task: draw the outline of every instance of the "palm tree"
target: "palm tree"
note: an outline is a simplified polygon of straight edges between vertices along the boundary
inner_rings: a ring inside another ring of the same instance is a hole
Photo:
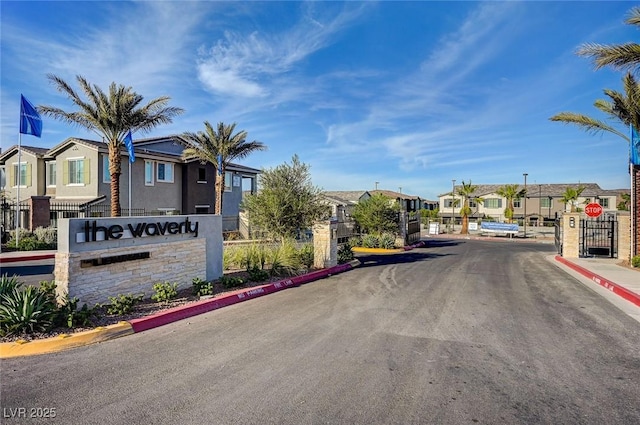
[[[222,122],[218,123],[217,132],[209,122],[204,121],[205,131],[200,131],[196,133],[188,132],[183,133],[182,137],[186,145],[182,155],[185,160],[197,159],[204,163],[211,163],[216,170],[215,189],[215,214],[222,215],[222,199],[225,171],[230,162],[238,158],[244,158],[254,151],[261,150],[266,150],[266,146],[258,141],[246,142],[247,132],[243,130],[233,135],[236,124],[226,125]]]
[[[640,66],[640,45],[636,43],[628,43],[617,45],[604,45],[596,43],[585,43],[578,49],[577,54],[581,56],[585,56],[592,59],[597,69],[607,66],[611,66],[618,69],[633,69]],[[630,25],[640,26],[640,7],[635,7],[630,10],[629,15],[625,22]]]
[[[144,106],[140,106],[143,98],[129,87],[112,83],[107,94],[96,85],[92,85],[83,77],[77,74],[76,79],[87,100],[82,99],[75,90],[66,82],[59,77],[49,73],[48,78],[56,87],[58,91],[65,94],[80,111],[68,112],[54,106],[38,106],[38,111],[43,114],[84,128],[97,134],[107,144],[109,155],[110,189],[111,193],[111,216],[116,217],[121,215],[120,194],[121,156],[121,149],[124,138],[129,131],[135,131],[147,132],[161,124],[171,123],[173,117],[182,113],[184,109],[166,106],[170,98],[166,96],[160,97],[152,100]]]
[[[473,194],[477,188],[477,185],[472,185],[470,180],[467,184],[463,180],[461,186],[457,190],[457,195],[461,196],[462,202],[462,206],[460,212],[462,219],[462,225],[461,234],[468,234],[468,227],[469,221],[468,217],[473,213],[469,205],[469,201]],[[473,197],[474,201],[481,204],[484,200],[479,197]]]
[[[526,195],[526,189],[519,190],[519,185],[515,184],[508,184],[499,188],[495,193],[507,199],[507,206],[505,209],[505,216],[509,221],[509,223],[512,223],[513,216],[514,210],[514,200],[522,198]]]
[[[594,102],[595,107],[606,114],[609,120],[616,121],[625,125],[627,130],[631,124],[635,129],[640,129],[640,85],[631,73],[627,73],[623,79],[625,94],[613,90],[605,89],[604,92],[611,100],[605,100],[599,99]],[[627,133],[618,130],[605,122],[585,115],[569,112],[562,112],[550,118],[551,122],[552,121],[574,124],[578,126],[589,133],[597,134],[604,131],[617,135],[629,142],[628,130]]]
[[[621,193],[620,196],[622,200],[618,203],[617,208],[618,210],[627,211],[629,210],[629,205],[631,201],[631,195],[627,193]]]
[[[567,187],[562,197],[558,201],[565,205],[565,210],[568,203],[571,207],[571,212],[576,212],[577,210],[576,204],[579,197],[586,187],[583,186],[576,187],[578,188]]]

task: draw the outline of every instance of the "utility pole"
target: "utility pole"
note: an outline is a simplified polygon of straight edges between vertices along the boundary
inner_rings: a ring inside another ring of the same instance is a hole
[[[524,238],[528,237],[527,236],[526,221],[526,208],[527,192],[526,194],[527,186],[527,179],[528,173],[523,173],[524,179],[524,189],[525,193],[524,198],[524,212],[523,216],[524,234]]]
[[[452,208],[451,233],[455,232],[454,231],[455,223],[455,184],[456,180],[452,178]]]

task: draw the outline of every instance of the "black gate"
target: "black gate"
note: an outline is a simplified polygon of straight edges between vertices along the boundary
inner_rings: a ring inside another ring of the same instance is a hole
[[[555,243],[556,250],[558,254],[562,255],[562,230],[561,223],[560,219],[556,219],[554,223],[555,233],[554,241]]]
[[[584,219],[580,220],[580,257],[600,257],[617,258],[617,230],[618,224],[615,217],[604,217],[606,218],[588,219]]]

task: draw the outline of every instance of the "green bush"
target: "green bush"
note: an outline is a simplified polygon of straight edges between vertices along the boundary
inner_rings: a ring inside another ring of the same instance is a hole
[[[205,295],[213,295],[214,293],[213,285],[212,283],[197,277],[191,280],[193,285],[192,287],[194,295],[199,297]]]
[[[57,246],[57,230],[52,228],[46,228],[38,227],[33,233],[25,229],[19,229],[18,233],[19,237],[18,243],[16,245],[16,232],[15,230],[11,232],[11,238],[7,244],[7,247],[23,251],[29,251],[51,249],[55,249]]]
[[[640,268],[640,255],[636,256],[634,256],[631,261],[632,266],[635,268]]]
[[[368,234],[362,237],[362,246],[366,248],[378,248],[379,246],[379,240],[378,236],[372,234]]]
[[[222,284],[223,287],[227,289],[237,287],[242,285],[245,283],[243,279],[239,277],[223,276],[221,277],[220,277],[218,281]]]
[[[57,229],[52,227],[37,227],[33,232],[33,233],[37,240],[47,245],[53,249],[57,248]]]
[[[314,262],[314,248],[313,244],[308,243],[303,245],[297,252],[298,258],[301,264],[305,266],[308,269],[312,269]]]
[[[348,243],[344,243],[339,247],[338,252],[338,264],[343,264],[348,262],[354,259],[354,256],[351,245]]]
[[[153,285],[153,289],[154,293],[151,297],[154,301],[159,302],[166,303],[173,299],[177,297],[178,293],[177,289],[178,287],[178,283],[174,283],[172,284],[168,282],[160,282]]]
[[[349,239],[349,243],[351,247],[362,247],[363,245],[362,238],[359,236],[355,236],[357,237],[352,237]]]
[[[131,294],[124,295],[119,293],[116,297],[108,297],[111,303],[107,308],[107,314],[123,315],[128,313],[132,311],[135,305],[142,301],[144,295],[139,295],[135,296]]]
[[[90,309],[86,303],[78,310],[77,306],[79,301],[78,298],[71,298],[65,297],[65,301],[61,305],[58,310],[56,321],[56,325],[63,326],[70,328],[77,327],[77,326],[86,327],[94,324],[91,319],[94,317],[98,318],[99,303]]]
[[[28,286],[23,290],[17,287],[10,292],[0,295],[0,335],[4,336],[22,333],[45,332],[51,328],[57,313],[57,308],[55,304],[51,302],[47,294],[41,291],[36,286]]]
[[[18,281],[18,276],[15,275],[11,277],[8,277],[8,274],[3,274],[0,280],[0,295],[13,292],[11,291],[22,286],[22,282]]]
[[[254,266],[254,267],[249,270],[249,281],[254,282],[261,282],[267,280],[269,277],[269,273],[266,271],[258,268]]]
[[[381,235],[379,239],[379,244],[380,248],[389,249],[394,249],[395,247],[395,236],[391,234],[386,233],[382,235]]]

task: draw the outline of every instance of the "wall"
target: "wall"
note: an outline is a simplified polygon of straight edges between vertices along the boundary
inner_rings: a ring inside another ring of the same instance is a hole
[[[191,215],[187,216],[162,216],[79,219],[60,219],[58,230],[58,251],[56,255],[54,274],[60,296],[67,292],[70,297],[78,297],[81,303],[95,304],[108,302],[108,297],[126,293],[152,295],[152,284],[160,282],[178,282],[180,288],[190,287],[192,278],[198,277],[213,281],[222,275],[222,240],[221,217],[213,215]],[[130,228],[143,235],[132,238]],[[159,226],[164,234],[157,234]]]

